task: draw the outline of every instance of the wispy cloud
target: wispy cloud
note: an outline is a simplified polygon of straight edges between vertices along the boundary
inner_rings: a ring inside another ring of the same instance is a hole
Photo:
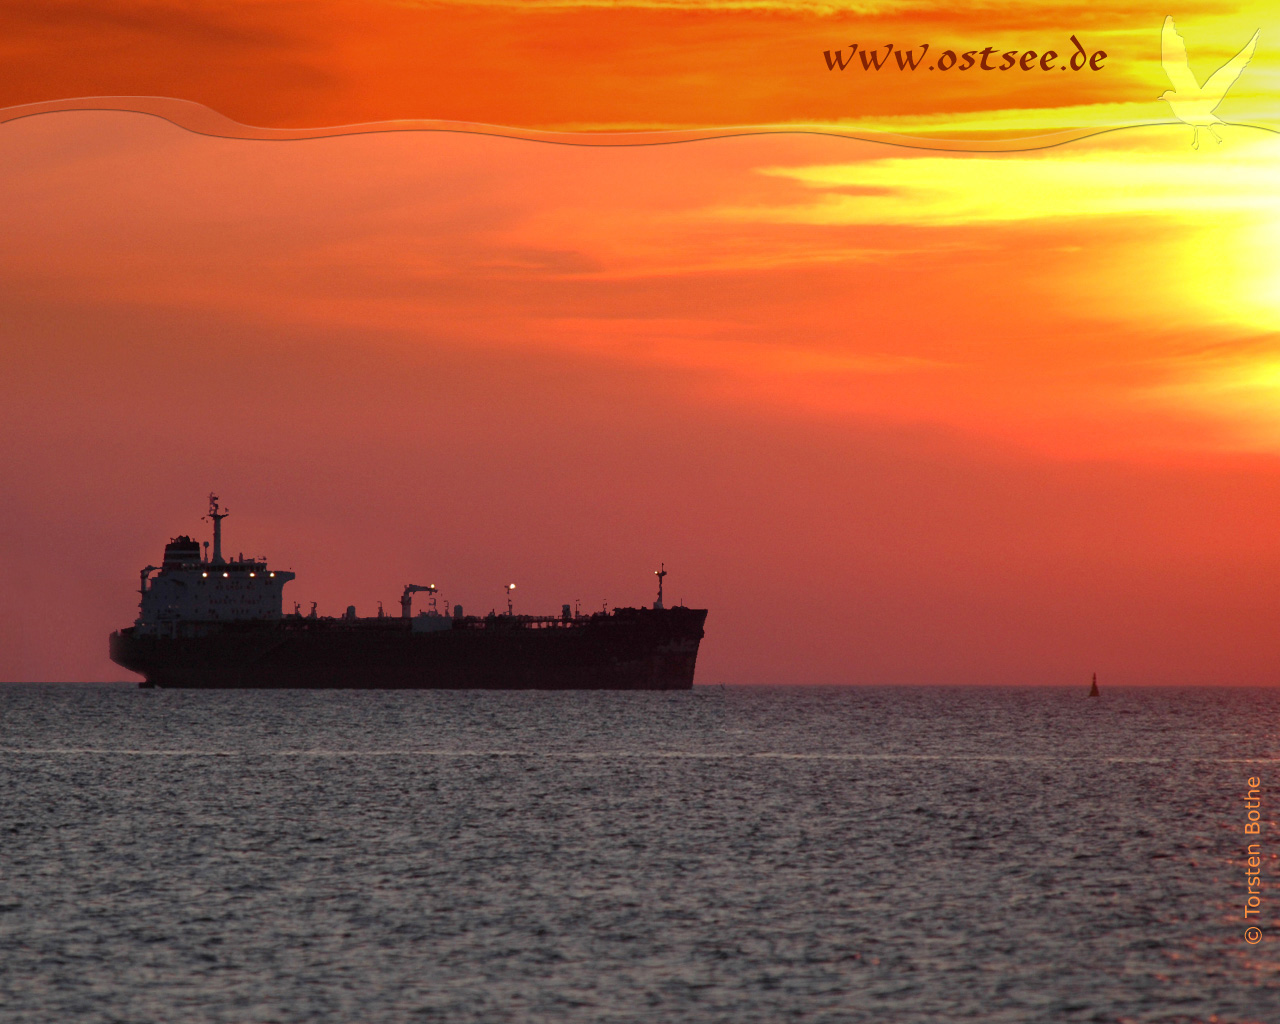
[[[1151,148],[1125,143],[1079,147],[1012,158],[1006,155],[893,156],[838,165],[765,168],[760,173],[797,182],[815,194],[812,201],[769,207],[725,208],[725,217],[823,224],[889,223],[950,225],[1049,220],[1063,218],[1137,216],[1196,221],[1218,214],[1276,215],[1280,210],[1275,181],[1280,139],[1237,131],[1223,151],[1205,155],[1167,143],[1175,129],[1159,129],[1161,146]]]

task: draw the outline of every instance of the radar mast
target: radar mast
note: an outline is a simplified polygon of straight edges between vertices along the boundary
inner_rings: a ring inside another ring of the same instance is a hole
[[[227,517],[230,512],[220,511],[219,500],[216,494],[210,493],[209,497],[210,507],[206,519],[213,521],[213,552],[211,564],[218,565],[226,564],[221,552],[221,520]]]

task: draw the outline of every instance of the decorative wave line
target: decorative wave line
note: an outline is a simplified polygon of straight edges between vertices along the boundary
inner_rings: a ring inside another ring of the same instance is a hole
[[[399,132],[434,132],[482,135],[561,145],[604,147],[666,145],[735,137],[792,134],[821,135],[916,149],[946,152],[1024,152],[1045,149],[1123,129],[1161,125],[1182,125],[1177,119],[1137,121],[1106,126],[1076,127],[1037,132],[1006,131],[975,133],[963,139],[925,133],[914,135],[836,125],[783,124],[639,131],[553,131],[460,121],[421,119],[404,119],[312,128],[271,128],[242,124],[198,102],[165,97],[143,96],[101,96],[45,101],[0,109],[0,124],[48,114],[71,112],[123,112],[157,117],[193,133],[210,137],[254,141],[303,141],[364,134]],[[1280,134],[1276,129],[1256,124],[1238,125]]]

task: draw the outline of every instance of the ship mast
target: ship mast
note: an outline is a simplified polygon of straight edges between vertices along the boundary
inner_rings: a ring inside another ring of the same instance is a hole
[[[656,611],[664,609],[663,600],[663,581],[666,574],[665,563],[660,563],[660,570],[655,571],[655,574],[658,578],[658,594],[657,599],[653,607]]]
[[[214,493],[209,494],[210,507],[208,515],[204,518],[212,520],[214,532],[213,551],[211,564],[218,565],[225,564],[221,552],[221,520],[227,517],[228,512],[220,511],[218,498]]]

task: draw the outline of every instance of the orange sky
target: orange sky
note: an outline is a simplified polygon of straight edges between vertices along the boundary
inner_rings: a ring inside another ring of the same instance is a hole
[[[648,602],[656,562],[667,562],[672,596],[711,609],[698,682],[1084,682],[1095,669],[1114,682],[1274,683],[1279,679],[1280,541],[1273,526],[1280,490],[1280,281],[1273,265],[1280,218],[1274,183],[1280,136],[1236,126],[1194,151],[1186,125],[1131,128],[1044,152],[945,154],[794,133],[641,148],[580,148],[463,134],[361,135],[296,143],[205,138],[136,113],[50,113],[0,126],[0,332],[7,370],[1,379],[0,679],[127,679],[106,657],[106,633],[133,619],[137,573],[178,532],[202,533],[203,496],[216,489],[230,508],[228,544],[295,569],[286,599],[370,612],[413,578],[482,613],[516,580],[519,611]],[[223,87],[237,59],[284,75],[285,5],[247,5],[257,29],[158,18],[156,4],[105,21],[124,36],[159,32],[225,51]],[[575,29],[540,37],[539,61],[558,43],[573,74],[591,76],[575,58],[608,17],[650,20],[665,31],[761,33],[770,19],[798,36],[822,20],[801,14],[558,10],[531,17]],[[474,108],[410,111],[414,116],[490,118],[527,108],[526,126],[645,120],[621,103],[600,116],[548,85],[553,99],[469,91],[449,77]],[[47,83],[87,83],[111,61],[67,60],[62,80],[32,71],[58,24],[51,16],[4,44],[30,62],[4,102],[58,98]],[[434,18],[520,20],[496,3],[413,8]],[[1048,9],[999,27],[1015,34],[1089,24]],[[1218,10],[1203,22],[1242,44],[1258,18]],[[348,92],[349,118],[389,116],[370,85]],[[60,32],[91,22],[105,7],[68,5]],[[929,33],[982,36],[986,22],[962,18]],[[654,59],[682,66],[689,54],[663,35]],[[103,91],[129,93],[144,79],[98,79]],[[660,93],[644,123],[675,124]],[[994,96],[982,116],[998,123],[1012,100]],[[1127,15],[1088,31],[1123,36]],[[683,124],[723,115],[710,100]]]
[[[954,130],[998,112],[1006,128],[1019,112],[1038,127],[1108,124],[1170,116],[1157,97],[1167,86],[1159,65],[1159,29],[1167,9],[1141,2],[1099,5],[1055,0],[970,6],[913,0],[657,0],[420,0],[49,0],[39,5],[0,2],[0,48],[6,72],[0,84],[0,107],[82,96],[158,96],[196,101],[247,125],[306,128],[413,117],[531,128],[601,129],[833,123]],[[1240,48],[1255,28],[1265,27],[1252,78],[1234,88],[1223,109],[1237,119],[1276,122],[1273,79],[1280,18],[1265,4],[1200,3],[1174,12],[1188,37],[1192,68],[1203,78]],[[858,43],[862,46],[970,50],[1056,51],[1061,57],[1051,71],[1001,71],[831,72],[822,54]],[[1062,71],[1074,34],[1089,52],[1106,51],[1100,71]]]

